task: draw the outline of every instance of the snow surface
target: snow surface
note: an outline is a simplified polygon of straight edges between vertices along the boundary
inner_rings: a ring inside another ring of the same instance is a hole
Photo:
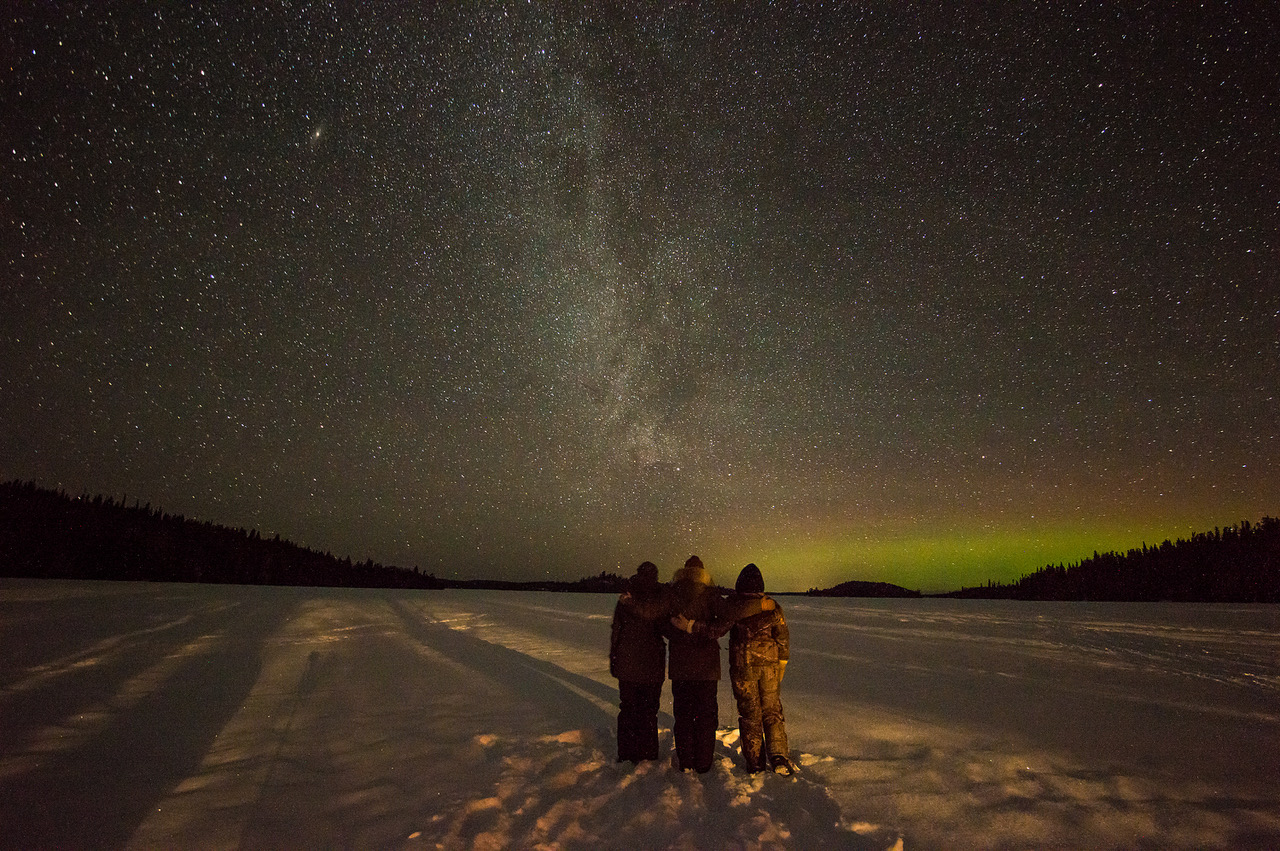
[[[0,591],[0,846],[75,848],[1278,848],[1280,839],[1280,607],[781,598],[791,627],[793,651],[783,695],[799,777],[747,776],[738,768],[734,708],[727,681],[721,681],[719,763],[705,777],[675,772],[666,761],[634,767],[614,762],[615,683],[606,670],[612,596],[465,591],[421,592],[6,580]],[[660,725],[670,727],[670,688],[666,688]]]

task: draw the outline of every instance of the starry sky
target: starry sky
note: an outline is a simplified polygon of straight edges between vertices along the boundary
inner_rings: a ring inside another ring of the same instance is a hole
[[[1268,4],[914,3],[573,4],[569,3],[35,3],[6,9],[1,25],[0,478],[150,503],[171,513],[273,533],[319,550],[457,577],[576,578],[654,560],[665,578],[695,552],[722,583],[754,560],[773,590],[802,590],[860,578],[938,592],[1280,512],[1280,15]]]

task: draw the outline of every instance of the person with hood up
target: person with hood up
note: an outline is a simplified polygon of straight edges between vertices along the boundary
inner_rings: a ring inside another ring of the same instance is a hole
[[[792,775],[797,770],[789,755],[789,748],[779,687],[789,658],[789,631],[781,607],[765,595],[763,577],[758,567],[753,563],[742,568],[735,585],[735,595],[725,602],[724,609],[728,612],[748,610],[754,601],[769,601],[775,604],[758,613],[733,619],[723,615],[717,621],[687,623],[676,619],[677,626],[695,635],[716,636],[730,632],[730,677],[738,709],[742,753],[748,773],[756,773],[768,767],[781,774]]]
[[[718,717],[717,691],[721,668],[719,643],[714,636],[668,629],[670,644],[669,672],[672,683],[674,724],[673,730],[678,765],[681,770],[693,769],[699,773],[708,772],[712,765]],[[694,554],[676,574],[667,590],[671,612],[692,621],[713,622],[719,613],[719,597],[701,560]]]
[[[619,682],[619,710],[617,718],[617,761],[637,764],[643,760],[656,760],[660,755],[657,722],[662,687],[666,677],[666,649],[662,632],[666,619],[665,587],[658,581],[658,569],[651,561],[640,565],[628,582],[628,588],[615,607],[612,623],[610,651],[610,672]]]
[[[669,672],[672,682],[675,748],[680,770],[692,769],[705,774],[712,766],[718,718],[717,690],[721,672],[719,635],[706,630],[693,632],[679,627],[682,622],[724,623],[725,629],[739,618],[757,614],[776,604],[761,595],[754,599],[724,601],[699,557],[694,554],[676,574],[668,588],[668,606],[672,616],[667,633],[669,640]]]

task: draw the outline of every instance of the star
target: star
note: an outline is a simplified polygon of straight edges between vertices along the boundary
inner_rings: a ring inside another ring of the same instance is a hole
[[[991,13],[810,4],[783,14],[765,4],[643,4],[627,11],[499,1],[493,4],[426,4],[407,17],[393,3],[352,12],[326,3],[289,15],[270,4],[191,4],[158,14],[141,4],[26,4],[0,22],[14,65],[0,95],[6,125],[0,199],[19,215],[2,244],[13,296],[0,311],[0,476],[91,494],[129,494],[193,518],[276,533],[308,547],[451,575],[577,578],[650,560],[675,566],[691,552],[736,568],[753,561],[799,590],[858,579],[943,591],[1266,516],[1280,503],[1280,358],[1275,335],[1280,208],[1274,190],[1280,125],[1273,105],[1280,53],[1243,4],[1162,12],[1027,4]]]

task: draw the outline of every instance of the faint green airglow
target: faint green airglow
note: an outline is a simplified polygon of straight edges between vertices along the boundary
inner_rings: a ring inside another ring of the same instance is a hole
[[[1190,534],[1194,531],[1157,523],[1146,526],[1104,523],[1088,527],[1068,526],[1021,529],[958,530],[936,535],[901,534],[868,538],[846,536],[763,548],[746,556],[765,571],[769,588],[780,591],[802,591],[812,587],[825,588],[849,580],[886,582],[927,593],[950,591],[967,586],[985,585],[988,581],[1010,582],[1050,564],[1072,564],[1101,551],[1122,551]]]

